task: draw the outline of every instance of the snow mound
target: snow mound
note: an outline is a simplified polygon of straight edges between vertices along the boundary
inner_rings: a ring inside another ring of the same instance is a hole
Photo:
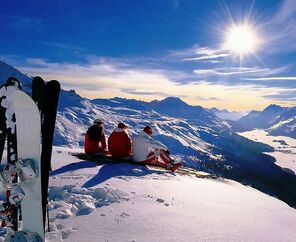
[[[107,206],[115,202],[120,202],[121,200],[125,200],[129,198],[129,194],[119,190],[110,188],[111,187],[106,186],[98,188],[88,188],[90,189],[82,188],[78,188],[73,185],[66,185],[62,187],[58,187],[54,186],[49,188],[49,211],[54,214],[55,219],[51,219],[51,222],[55,221],[57,218],[61,219],[65,219],[71,216],[77,216],[86,215],[90,213],[95,209],[103,206]]]

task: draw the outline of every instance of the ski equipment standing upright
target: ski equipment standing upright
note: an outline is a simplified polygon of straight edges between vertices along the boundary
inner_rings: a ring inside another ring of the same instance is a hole
[[[12,190],[8,193],[8,202],[16,207],[21,207],[22,231],[17,231],[18,227],[13,224],[18,221],[18,215],[12,212],[9,214],[8,207],[2,206],[5,210],[2,214],[1,218],[7,220],[12,224],[10,233],[6,237],[5,241],[23,241],[25,242],[30,241],[35,242],[44,241],[44,229],[42,223],[43,219],[41,193],[41,187],[40,144],[41,124],[39,112],[37,106],[29,96],[20,90],[20,83],[14,78],[9,78],[6,84],[1,90],[1,105],[5,109],[7,141],[7,153],[8,155],[7,164],[1,172],[0,177],[5,186]],[[0,120],[5,120],[2,116]],[[6,126],[1,124],[3,128]],[[3,149],[0,153],[3,154]]]
[[[57,111],[60,89],[60,84],[58,81],[54,80],[45,83],[42,78],[38,77],[34,77],[32,85],[32,96],[33,100],[37,103],[40,110],[41,116],[43,117],[42,122],[42,140],[41,163],[41,175],[42,179],[41,183],[42,187],[42,195],[43,217],[43,224],[45,229],[46,221],[46,215],[48,199],[48,187],[49,173],[51,169],[51,160],[54,131]]]
[[[18,160],[16,163],[17,172],[18,172],[20,190],[15,193],[12,192],[12,198],[17,197],[18,199],[19,194],[24,193],[20,200],[22,219],[22,227],[23,231],[30,231],[30,233],[35,233],[34,238],[38,235],[44,241],[44,228],[42,223],[43,219],[42,203],[41,178],[40,148],[41,140],[41,123],[39,111],[36,104],[34,102],[27,94],[21,91],[14,91],[11,97],[16,119],[16,125],[18,156]]]

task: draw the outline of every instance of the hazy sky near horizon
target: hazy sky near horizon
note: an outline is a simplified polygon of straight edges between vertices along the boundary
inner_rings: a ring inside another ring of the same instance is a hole
[[[197,0],[128,0],[124,1],[116,0],[101,1],[55,0],[47,1],[43,0],[9,1],[0,0],[0,32],[0,59],[14,66],[23,72],[32,76],[39,75],[47,79],[59,79],[64,89],[75,89],[80,95],[91,98],[100,97],[113,97],[117,96],[144,100],[161,99],[170,96],[177,96],[191,104],[235,110],[261,109],[272,103],[288,106],[296,105],[296,0],[259,0],[255,1],[235,0],[211,0],[207,1]],[[233,33],[234,25],[237,32]]]

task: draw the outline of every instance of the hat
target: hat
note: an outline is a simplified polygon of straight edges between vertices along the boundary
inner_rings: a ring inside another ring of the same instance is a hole
[[[93,123],[93,124],[100,125],[98,124],[103,124],[103,121],[100,119],[95,119]]]
[[[152,135],[153,132],[151,127],[149,126],[147,126],[142,130],[149,135]]]
[[[126,129],[127,127],[124,123],[120,122],[117,127],[122,129]]]

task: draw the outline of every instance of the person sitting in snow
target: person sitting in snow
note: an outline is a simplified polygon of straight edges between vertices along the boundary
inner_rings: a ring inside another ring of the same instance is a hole
[[[84,149],[86,154],[106,153],[107,153],[106,148],[106,141],[103,123],[100,119],[95,119],[92,126],[89,127],[85,135],[85,140]]]
[[[120,122],[117,127],[114,130],[109,137],[108,142],[108,147],[109,151],[114,158],[125,158],[127,159],[131,157],[131,140],[127,132],[127,128],[128,128],[124,123]]]
[[[150,165],[154,165],[158,166],[163,167],[174,172],[177,169],[181,166],[181,163],[176,163],[170,158],[168,148],[164,145],[154,140],[151,136],[153,132],[151,126],[146,126],[137,136],[133,137],[132,142],[133,146],[132,151],[132,157],[135,162],[139,162]]]

